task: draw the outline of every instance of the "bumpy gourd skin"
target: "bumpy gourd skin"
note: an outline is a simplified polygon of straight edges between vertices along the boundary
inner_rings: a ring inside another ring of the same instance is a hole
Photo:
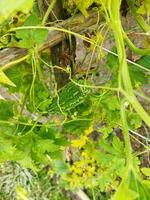
[[[64,86],[58,94],[59,97],[57,97],[52,100],[52,104],[50,106],[48,111],[57,113],[56,112],[60,113],[62,109],[63,112],[69,111],[74,108],[78,105],[82,103],[84,103],[83,102],[89,93],[90,90],[86,88],[86,89],[74,84],[75,83],[70,82],[65,87]]]

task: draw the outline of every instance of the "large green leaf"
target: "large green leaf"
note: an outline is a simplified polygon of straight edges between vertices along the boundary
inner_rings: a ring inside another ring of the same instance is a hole
[[[23,12],[24,13],[28,13],[31,8],[32,8],[34,0],[1,0],[0,3],[0,24],[4,22],[8,17],[13,16],[19,11]]]
[[[17,30],[16,33],[16,37],[21,40],[18,43],[19,46],[25,48],[31,48],[35,46],[40,46],[46,39],[48,35],[48,30],[44,29],[25,29],[23,30]]]
[[[130,189],[129,188],[127,185],[128,184],[123,183],[123,185],[122,183],[118,190],[114,197],[113,196],[112,200],[133,200],[137,199],[138,195],[137,193]]]
[[[150,188],[145,184],[143,184],[143,182],[140,177],[136,174],[135,173],[133,170],[129,170],[126,178],[124,177],[122,182],[117,191],[112,200],[136,200],[134,199],[143,200],[149,200],[150,198]]]

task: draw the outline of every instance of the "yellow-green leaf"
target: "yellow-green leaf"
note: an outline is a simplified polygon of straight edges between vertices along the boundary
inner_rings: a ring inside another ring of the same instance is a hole
[[[17,186],[16,187],[17,199],[24,200],[29,200],[29,195],[28,191],[19,185]]]
[[[118,190],[112,199],[113,200],[133,200],[137,199],[138,195],[136,192],[130,189],[129,188],[126,183],[122,183],[118,189]]]
[[[0,83],[1,83],[15,87],[17,86],[6,76],[4,72],[0,70]]]
[[[0,24],[4,22],[8,17],[12,16],[12,17],[19,11],[23,12],[24,13],[28,13],[32,7],[34,0],[1,0],[0,3]]]
[[[1,94],[0,96],[0,100],[4,100],[5,99]]]
[[[74,1],[78,8],[86,18],[88,16],[88,12],[86,10],[91,6],[94,1],[95,0],[88,0],[84,1],[80,0],[74,0]]]
[[[150,177],[150,168],[147,168],[145,167],[141,169],[142,172],[145,176]]]

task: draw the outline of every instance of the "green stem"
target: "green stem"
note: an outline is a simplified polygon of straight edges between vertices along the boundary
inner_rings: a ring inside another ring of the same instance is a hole
[[[140,55],[145,55],[150,54],[150,49],[141,49],[135,46],[124,31],[123,32],[124,39],[129,48],[135,53],[139,54]]]
[[[110,18],[115,39],[117,47],[119,63],[120,67],[119,72],[122,73],[118,75],[122,78],[122,80],[124,88],[120,88],[125,92],[123,92],[130,103],[139,115],[143,121],[147,124],[148,127],[150,127],[150,117],[139,102],[136,97],[133,90],[128,67],[126,59],[126,54],[122,32],[122,27],[120,17],[120,5],[121,1],[119,0],[112,0],[110,1],[109,10]]]
[[[56,2],[56,0],[52,0],[52,1],[49,6],[46,12],[42,21],[42,25],[45,25],[46,22],[54,6]]]
[[[132,96],[127,93],[128,92],[123,91],[122,92],[129,102],[133,107],[137,113],[138,113],[142,120],[146,123],[149,128],[150,126],[150,116],[148,114],[141,105],[134,94]]]
[[[133,96],[134,95],[130,78],[128,68],[126,59],[126,55],[122,33],[122,27],[120,19],[120,10],[121,0],[111,0],[109,5],[109,9],[108,9],[110,17],[110,20],[114,34],[115,39],[117,47],[119,63],[120,66],[119,71],[119,76],[121,79],[123,83],[123,85],[129,96]],[[125,111],[125,104],[124,102],[121,108],[121,117],[123,126],[123,130],[125,145],[126,156],[127,164],[127,169],[129,169],[129,167],[132,167],[132,149],[130,141],[129,133],[128,132],[128,128]],[[120,89],[123,90],[123,88]]]
[[[150,31],[150,27],[145,21],[142,16],[137,13],[137,10],[135,6],[135,0],[127,0],[128,5],[135,19],[144,32],[149,32]]]
[[[45,89],[46,87],[46,85],[45,84],[43,72],[41,68],[40,63],[38,57],[39,59],[38,52],[37,48],[35,48],[34,53],[33,59],[38,73],[39,79],[39,80],[42,84]]]
[[[123,88],[121,88],[121,90],[127,99],[139,115],[146,124],[150,127],[150,117],[146,112],[138,101],[134,93],[129,73],[129,71],[126,59],[126,54],[123,37],[122,28],[120,17],[120,10],[121,0],[112,0],[110,1],[109,2],[108,9],[110,18],[110,22],[112,26],[117,47],[119,63],[119,75],[121,78],[123,84]],[[128,129],[127,121],[125,111],[125,106],[124,104],[121,108],[121,115],[123,126],[123,130],[125,143],[126,149],[126,157],[128,166],[132,166],[132,149],[129,136]]]
[[[132,148],[131,145],[129,134],[128,130],[128,126],[126,117],[125,108],[125,102],[123,102],[121,108],[121,116],[123,128],[123,132],[125,144],[126,154],[127,164],[127,168],[128,170],[132,168],[133,164]]]

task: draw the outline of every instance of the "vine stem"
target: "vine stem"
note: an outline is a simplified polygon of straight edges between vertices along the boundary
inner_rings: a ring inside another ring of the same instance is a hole
[[[149,128],[150,126],[150,117],[146,111],[144,109],[137,99],[134,93],[129,73],[129,71],[126,58],[126,53],[124,44],[124,40],[122,31],[122,27],[120,17],[120,10],[121,0],[111,0],[109,4],[108,9],[110,17],[110,20],[114,34],[115,39],[118,53],[119,65],[120,65],[119,70],[119,81],[120,79],[122,84],[123,82],[123,87],[121,88],[122,92],[126,98],[133,107],[137,113],[138,113],[142,120],[146,123]]]
[[[56,0],[52,0],[52,1],[49,6],[44,16],[41,24],[44,26],[53,8],[56,2]]]
[[[135,0],[127,0],[128,5],[135,19],[144,32],[148,32],[148,34],[150,30],[150,26],[146,23],[141,15],[137,13],[137,11],[135,5]]]
[[[124,141],[125,141],[126,152],[127,168],[128,170],[127,171],[132,168],[133,164],[133,160],[131,159],[133,159],[132,154],[132,148],[130,140],[130,138],[128,130],[128,126],[126,116],[125,110],[125,106],[126,102],[124,101],[123,100],[121,107],[121,116],[123,128]]]
[[[124,39],[129,48],[134,52],[140,55],[145,55],[150,54],[150,49],[143,49],[139,48],[132,43],[134,42],[132,42],[124,31],[123,29],[123,33]]]
[[[118,53],[119,65],[119,79],[121,82],[121,87],[120,89],[122,93],[125,97],[125,100],[123,100],[120,113],[121,113],[121,117],[123,129],[123,133],[125,145],[126,159],[127,163],[127,167],[122,179],[122,185],[126,182],[129,172],[130,171],[134,171],[133,164],[133,160],[132,149],[128,128],[128,126],[126,114],[126,101],[128,101],[139,115],[144,122],[150,127],[150,117],[146,111],[144,109],[135,96],[131,81],[127,62],[126,58],[126,54],[122,29],[122,26],[120,18],[120,12],[121,0],[110,0],[108,6],[108,10],[110,18],[110,23],[111,23],[115,39]]]

